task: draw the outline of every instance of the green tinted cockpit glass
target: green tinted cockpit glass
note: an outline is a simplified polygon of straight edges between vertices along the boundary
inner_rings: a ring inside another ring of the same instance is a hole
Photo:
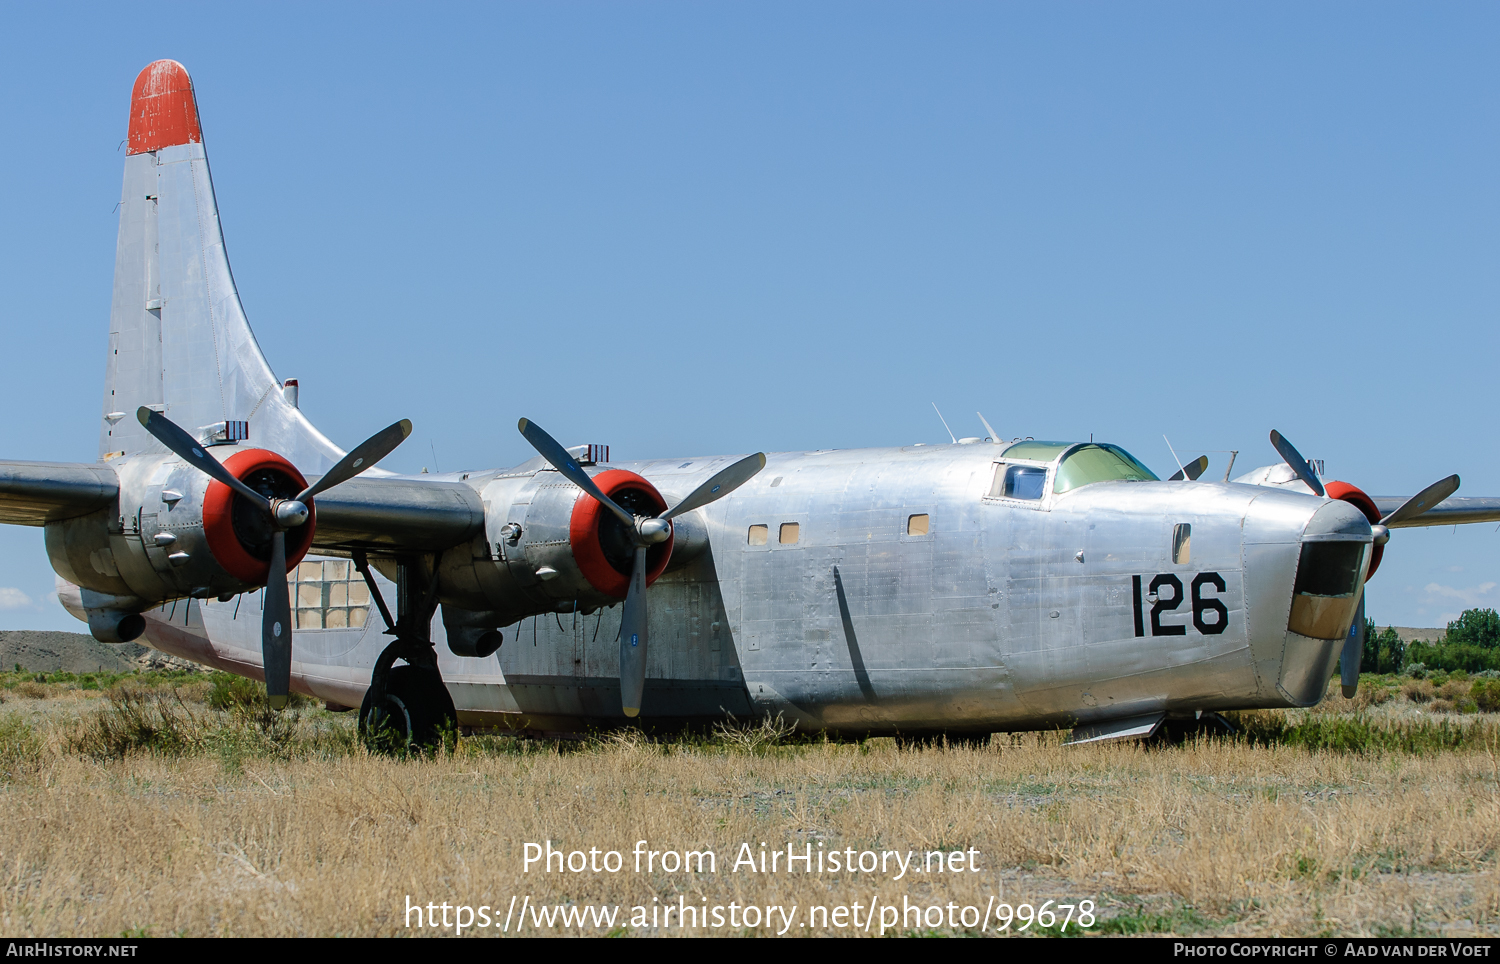
[[[1064,451],[1077,443],[1067,442],[1025,440],[1014,444],[1004,450],[1003,457],[1009,459],[1023,459],[1047,462],[1054,460]]]
[[[1159,481],[1155,475],[1123,449],[1117,446],[1103,443],[1080,445],[1063,460],[1056,473],[1054,487],[1054,493],[1062,493],[1094,482],[1115,480],[1134,481]]]

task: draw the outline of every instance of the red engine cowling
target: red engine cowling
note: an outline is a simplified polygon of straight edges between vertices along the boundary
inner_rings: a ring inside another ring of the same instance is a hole
[[[264,585],[269,577],[271,527],[264,513],[255,509],[223,483],[210,481],[204,495],[202,513],[205,536],[214,559],[230,575],[246,583]],[[222,463],[235,476],[255,490],[272,498],[291,499],[307,487],[304,477],[288,460],[273,452],[247,448],[232,455]],[[286,530],[287,572],[291,571],[308,552],[314,536],[315,512],[312,501],[308,499],[309,518],[305,525]]]
[[[1354,485],[1339,481],[1332,481],[1325,484],[1325,492],[1330,498],[1348,502],[1362,512],[1372,525],[1378,524],[1382,516],[1371,497]],[[1373,545],[1366,580],[1374,575],[1382,559],[1384,546]]]
[[[622,598],[627,594],[635,546],[624,523],[595,499],[582,494],[574,504],[569,525],[569,540],[574,560],[580,572],[593,588],[609,597]],[[592,479],[603,493],[623,508],[638,515],[655,516],[667,508],[665,500],[650,482],[638,474],[626,470],[614,469],[600,473]],[[651,547],[647,554],[647,585],[653,583],[664,571],[670,559],[674,538]]]

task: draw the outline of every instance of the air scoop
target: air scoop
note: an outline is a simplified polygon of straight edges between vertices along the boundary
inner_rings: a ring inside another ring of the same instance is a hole
[[[1348,634],[1362,590],[1366,557],[1372,542],[1371,524],[1356,507],[1336,499],[1325,504],[1312,517],[1304,530],[1288,626],[1291,631],[1314,639],[1341,640]]]

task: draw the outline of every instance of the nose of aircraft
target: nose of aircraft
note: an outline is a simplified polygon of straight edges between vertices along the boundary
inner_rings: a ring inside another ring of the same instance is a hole
[[[1245,568],[1249,641],[1264,695],[1297,706],[1311,705],[1321,700],[1358,607],[1372,540],[1371,524],[1354,506],[1338,500],[1318,502],[1311,497],[1289,493],[1268,493],[1255,499],[1245,517]]]
[[[1373,539],[1372,528],[1364,515],[1347,502],[1333,501],[1322,506],[1314,514],[1303,531],[1288,627],[1290,631],[1312,639],[1343,640],[1347,635],[1362,590],[1368,551]]]

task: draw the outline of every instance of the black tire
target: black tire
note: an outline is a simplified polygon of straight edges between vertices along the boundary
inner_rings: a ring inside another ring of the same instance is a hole
[[[359,712],[359,731],[370,749],[383,752],[422,751],[434,750],[453,739],[457,732],[456,708],[437,671],[423,667],[402,665],[391,669],[387,677],[386,692],[380,708],[373,705],[372,690],[367,690]]]

